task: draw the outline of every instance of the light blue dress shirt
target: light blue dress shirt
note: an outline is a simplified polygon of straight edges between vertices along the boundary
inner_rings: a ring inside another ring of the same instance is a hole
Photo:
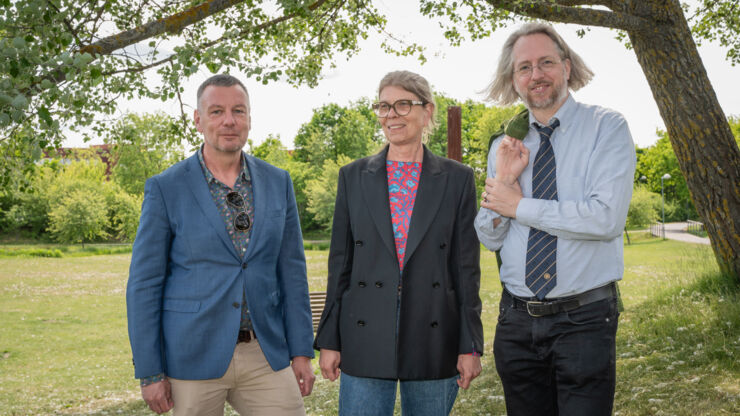
[[[536,121],[530,112],[530,129],[523,143],[530,151],[530,162],[518,179],[524,196],[517,207],[516,219],[504,217],[489,209],[481,208],[475,220],[476,231],[481,242],[490,250],[501,249],[502,265],[500,272],[502,282],[512,294],[523,297],[532,297],[532,293],[525,283],[525,267],[527,244],[530,227],[540,229],[558,237],[557,258],[557,285],[548,295],[548,299],[581,293],[621,279],[623,274],[623,242],[622,235],[631,198],[636,160],[635,148],[626,122],[621,114],[605,108],[578,103],[570,95],[554,116],[561,122],[551,138],[556,160],[558,200],[533,199],[531,182],[534,159],[539,148],[540,138],[532,123]],[[495,177],[496,150],[504,136],[495,140],[489,152],[487,173],[489,177]],[[501,217],[501,222],[495,229],[492,221]]]

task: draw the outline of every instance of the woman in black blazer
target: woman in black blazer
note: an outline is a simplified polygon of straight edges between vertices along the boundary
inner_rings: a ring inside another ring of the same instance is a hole
[[[480,297],[479,243],[473,225],[476,214],[476,193],[472,169],[457,162],[434,155],[422,143],[422,139],[433,125],[434,99],[427,81],[419,75],[404,70],[385,75],[379,86],[379,102],[372,105],[389,144],[379,153],[340,168],[328,266],[329,270],[326,305],[318,328],[314,347],[320,350],[320,365],[323,376],[334,381],[341,371],[339,415],[393,415],[397,383],[400,379],[403,415],[448,415],[456,398],[458,386],[466,388],[480,372],[480,354],[483,348]]]

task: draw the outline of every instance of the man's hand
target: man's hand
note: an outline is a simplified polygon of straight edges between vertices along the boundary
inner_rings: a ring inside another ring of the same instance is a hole
[[[457,369],[460,374],[460,378],[457,381],[459,387],[466,389],[470,386],[471,381],[479,375],[482,369],[479,355],[477,356],[466,354],[461,354],[458,356]]]
[[[521,174],[528,164],[529,158],[529,149],[524,145],[522,141],[506,136],[502,140],[496,151],[496,178],[500,179],[506,184],[510,185],[514,183]]]
[[[511,218],[516,218],[516,211],[519,203],[522,198],[522,193],[518,182],[514,180],[513,184],[506,184],[497,177],[495,178],[487,178],[485,182],[485,190],[483,193],[483,199],[481,203],[481,207],[492,210],[503,216]]]
[[[321,370],[322,375],[325,379],[329,379],[330,381],[334,381],[338,378],[340,373],[339,366],[341,362],[341,353],[338,351],[325,349],[321,349],[319,363]]]
[[[164,380],[156,382],[146,386],[141,386],[142,396],[143,398],[151,410],[159,414],[165,413],[172,409],[174,405],[171,395],[171,387],[168,380],[164,378]]]
[[[310,358],[305,356],[297,356],[292,359],[291,367],[295,374],[299,387],[302,396],[307,396],[311,394],[315,378],[311,364]]]

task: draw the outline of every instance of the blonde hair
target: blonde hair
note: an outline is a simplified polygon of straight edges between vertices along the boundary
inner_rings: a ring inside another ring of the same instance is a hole
[[[514,103],[520,98],[514,87],[513,78],[513,48],[516,42],[522,37],[535,34],[543,34],[549,37],[555,44],[561,59],[570,59],[571,66],[570,77],[568,81],[568,88],[576,91],[588,84],[594,75],[579,55],[573,51],[554,29],[551,25],[538,22],[532,22],[524,25],[510,35],[503,46],[494,78],[487,88],[487,98],[503,105],[510,105]]]
[[[438,125],[435,118],[436,103],[430,86],[427,80],[420,75],[409,71],[395,71],[387,73],[380,82],[378,89],[378,97],[383,89],[389,86],[394,86],[399,87],[416,95],[422,101],[426,104],[429,103],[433,106],[432,116],[427,124],[424,128],[422,134],[422,141],[426,143],[427,137]]]

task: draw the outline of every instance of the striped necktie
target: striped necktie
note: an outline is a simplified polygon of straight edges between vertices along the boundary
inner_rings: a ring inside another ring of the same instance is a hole
[[[551,235],[544,231],[533,228],[530,228],[527,250],[525,283],[538,299],[542,300],[556,285],[556,265],[557,237]],[[556,166],[555,157],[550,140],[550,136],[559,125],[559,120],[555,119],[550,126],[541,126],[535,125],[540,135],[540,146],[535,158],[532,176],[532,197],[536,199],[553,200],[558,200],[556,180]]]

